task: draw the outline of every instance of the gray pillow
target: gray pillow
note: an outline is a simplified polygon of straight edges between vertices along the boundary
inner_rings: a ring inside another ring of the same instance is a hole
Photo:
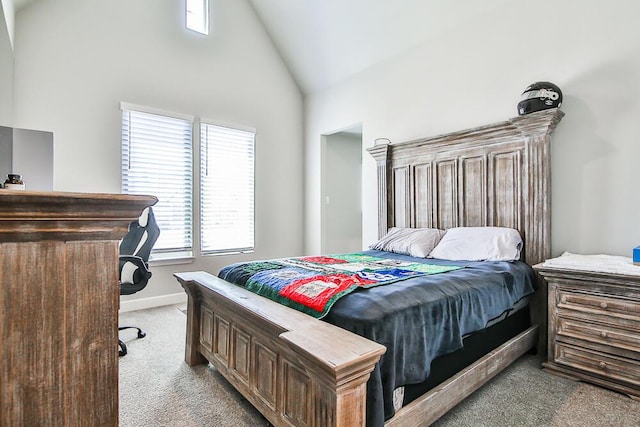
[[[412,228],[392,227],[384,237],[369,247],[373,249],[408,255],[416,257],[426,258],[444,235],[446,231],[430,228]]]

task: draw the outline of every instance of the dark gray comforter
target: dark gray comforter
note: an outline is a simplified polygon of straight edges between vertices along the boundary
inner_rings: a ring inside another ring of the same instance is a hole
[[[364,251],[372,255],[416,262],[466,266],[466,268],[445,273],[418,277],[378,287],[358,290],[338,300],[324,320],[387,346],[387,350],[377,365],[367,384],[367,427],[380,427],[395,413],[392,399],[394,389],[400,386],[424,382],[429,375],[431,361],[437,357],[461,349],[464,335],[483,329],[489,321],[511,309],[515,303],[534,292],[535,275],[531,267],[523,262],[456,262],[440,260],[415,258],[381,251]]]

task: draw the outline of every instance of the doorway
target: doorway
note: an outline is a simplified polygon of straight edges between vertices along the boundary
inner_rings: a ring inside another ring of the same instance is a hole
[[[341,131],[323,136],[322,147],[322,215],[322,237],[321,248],[323,254],[330,254],[362,251],[362,125],[357,125]]]

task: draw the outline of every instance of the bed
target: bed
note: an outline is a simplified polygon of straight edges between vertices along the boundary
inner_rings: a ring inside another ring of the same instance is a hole
[[[518,313],[466,337],[464,347],[449,354],[439,355],[431,364],[432,375],[419,387],[405,386],[404,406],[372,401],[371,385],[380,370],[381,360],[397,350],[267,299],[206,272],[175,273],[188,296],[185,360],[190,366],[209,362],[275,426],[376,426],[382,423],[379,415],[372,418],[371,408],[385,406],[385,425],[429,425],[527,351],[544,342],[544,295],[535,294],[529,308],[508,311]],[[518,230],[524,242],[521,261],[530,266],[550,256],[550,173],[549,166],[551,134],[564,114],[555,108],[460,132],[396,144],[379,145],[367,149],[377,162],[379,237],[384,236],[391,227],[402,227],[450,229],[455,227],[486,226],[508,227]],[[515,319],[519,326],[517,334],[500,332],[501,324]],[[331,317],[348,296],[337,303],[327,317]],[[486,338],[500,336],[498,341]],[[481,344],[492,341],[489,347]]]

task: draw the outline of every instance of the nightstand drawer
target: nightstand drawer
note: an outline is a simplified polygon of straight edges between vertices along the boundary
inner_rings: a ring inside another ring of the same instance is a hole
[[[575,292],[564,289],[558,289],[557,293],[556,304],[559,309],[574,311],[590,315],[603,316],[601,320],[614,325],[619,325],[621,320],[628,326],[633,329],[640,330],[640,302],[632,300],[626,300],[621,298],[609,297],[595,294]],[[611,320],[607,321],[608,316]]]
[[[624,359],[581,348],[575,347],[557,342],[555,348],[555,362],[582,371],[602,376],[612,380],[621,381],[635,387],[640,387],[640,363],[629,359]]]
[[[595,324],[578,320],[563,318],[558,318],[557,333],[557,339],[562,341],[567,339],[574,340],[583,341],[585,344],[578,344],[589,346],[589,342],[608,348],[607,352],[624,356],[633,356],[640,361],[640,333],[626,330],[606,325]],[[616,352],[616,349],[620,349],[625,352]],[[635,355],[631,355],[626,352],[635,352]]]

